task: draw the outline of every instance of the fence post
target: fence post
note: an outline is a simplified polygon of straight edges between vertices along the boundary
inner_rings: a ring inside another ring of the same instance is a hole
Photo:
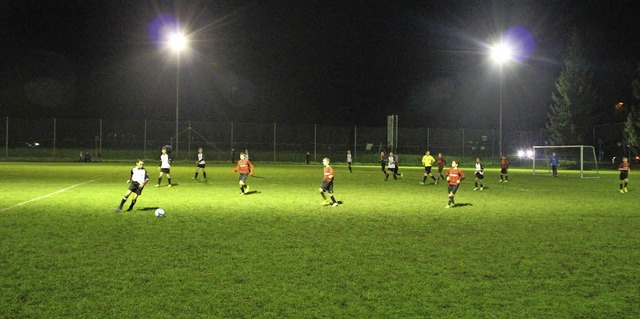
[[[231,132],[230,136],[231,138],[230,145],[231,143],[231,149],[235,148],[234,147],[234,124],[232,120],[231,125]]]
[[[145,118],[144,123],[144,138],[143,155],[143,156],[146,161],[146,156],[147,138],[147,121]]]
[[[357,126],[354,126],[354,140],[353,153],[353,157],[352,161],[354,162],[356,161],[357,143]]]
[[[102,144],[103,126],[103,120],[101,117],[99,124],[100,129],[99,132],[99,147],[97,157],[98,161],[102,162]],[[146,142],[145,145],[146,147]]]
[[[427,150],[430,150],[430,128],[427,128]]]
[[[53,160],[55,160],[56,156],[56,118],[54,118],[53,121]]]
[[[462,158],[464,158],[465,150],[465,146],[464,139],[465,141],[464,134],[464,128],[461,128],[462,136]]]
[[[273,158],[274,164],[276,161],[276,152],[277,134],[277,125],[274,121],[273,126]]]
[[[314,124],[314,162],[317,162],[317,124]]]
[[[5,156],[7,160],[8,158],[8,153],[9,135],[9,118],[7,115],[6,119],[5,138]]]

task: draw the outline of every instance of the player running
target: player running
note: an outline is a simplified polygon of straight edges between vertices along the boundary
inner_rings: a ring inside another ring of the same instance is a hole
[[[346,161],[348,165],[348,170],[349,168],[350,173],[352,173],[352,157],[351,150],[348,150],[347,153],[346,157]]]
[[[445,176],[443,174],[443,170],[446,164],[446,160],[443,158],[443,154],[442,153],[438,153],[437,159],[438,171],[439,176],[437,180],[439,181],[440,179],[445,180]]]
[[[131,193],[134,193],[129,208],[126,210],[131,212],[137,200],[137,199],[141,194],[145,185],[148,183],[149,179],[148,173],[144,167],[144,161],[138,159],[136,162],[136,166],[131,170],[129,178],[126,183],[130,183],[128,190],[125,193],[119,205],[115,210],[115,212],[120,212]]]
[[[388,163],[388,171],[393,173],[393,176],[394,180],[397,180],[398,172],[398,160],[397,156],[395,156],[393,152],[389,152],[389,155],[387,159]],[[389,175],[388,172],[385,176],[385,181],[388,180]]]
[[[252,164],[246,157],[245,153],[240,153],[240,160],[237,161],[237,167],[231,172],[239,172],[239,184],[241,192],[241,195],[245,195],[249,191],[249,187],[246,183],[247,176],[253,176],[254,168]]]
[[[479,190],[480,188],[481,192],[483,189],[484,169],[483,165],[480,159],[481,158],[476,158],[475,169],[475,184],[474,191],[479,189],[478,188],[478,184],[480,184]]]
[[[425,155],[422,158],[422,163],[424,166],[425,173],[424,174],[422,182],[419,184],[424,185],[426,181],[427,177],[432,177],[430,178],[434,180],[434,185],[438,184],[436,179],[431,172],[433,164],[436,161],[430,153],[430,151],[426,151]]]
[[[335,207],[339,205],[335,198],[333,194],[333,187],[334,173],[332,168],[330,165],[330,159],[326,157],[322,160],[324,168],[324,174],[323,181],[319,189],[320,195],[324,198],[323,205],[326,203],[326,194],[328,194],[332,202],[331,206]]]
[[[620,182],[620,193],[624,193],[628,192],[627,188],[628,184],[628,179],[630,168],[630,164],[627,157],[623,157],[622,162],[619,166],[618,170],[620,171],[620,178],[619,176]]]
[[[445,208],[455,207],[454,197],[458,189],[460,183],[465,177],[463,172],[458,168],[458,163],[455,161],[451,161],[451,168],[447,170],[446,175],[446,179],[448,182],[448,203]]]
[[[379,160],[381,167],[382,172],[385,174],[385,180],[387,180],[389,175],[386,170],[387,162],[387,158],[384,151],[381,151],[380,154],[380,160]]]

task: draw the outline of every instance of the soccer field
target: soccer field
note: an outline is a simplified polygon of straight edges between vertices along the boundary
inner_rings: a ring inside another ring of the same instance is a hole
[[[618,193],[618,171],[602,171],[600,179],[580,179],[578,173],[561,171],[561,178],[531,175],[531,170],[510,170],[509,183],[499,183],[499,170],[487,168],[484,191],[473,191],[473,167],[461,166],[467,176],[456,196],[457,206],[446,210],[447,192],[445,183],[421,185],[423,168],[401,167],[402,179],[385,181],[379,166],[355,166],[352,175],[343,165],[334,165],[336,199],[343,203],[337,207],[323,206],[318,190],[323,174],[321,165],[256,165],[255,177],[248,180],[252,194],[241,196],[233,165],[207,165],[208,181],[192,180],[196,165],[172,166],[172,187],[153,188],[158,176],[155,165],[146,165],[151,179],[132,212],[113,212],[126,190],[128,174],[134,163],[1,163],[0,172],[0,318],[639,318],[640,312],[640,219],[636,202],[640,191],[632,170],[628,194]],[[160,206],[167,216],[157,219],[152,212]]]

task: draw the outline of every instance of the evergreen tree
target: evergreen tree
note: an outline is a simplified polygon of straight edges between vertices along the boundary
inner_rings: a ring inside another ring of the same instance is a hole
[[[632,106],[627,114],[626,119],[624,123],[624,143],[630,147],[636,150],[640,147],[640,111],[636,107]],[[640,101],[640,62],[637,69],[638,71],[638,77],[632,83],[632,93],[636,100],[636,101]]]
[[[578,32],[574,31],[564,59],[564,66],[555,84],[556,92],[552,93],[552,101],[548,115],[547,127],[552,145],[584,144],[588,141],[592,126],[595,121],[593,114],[597,101],[597,95],[593,87],[593,77],[588,59],[586,55]]]

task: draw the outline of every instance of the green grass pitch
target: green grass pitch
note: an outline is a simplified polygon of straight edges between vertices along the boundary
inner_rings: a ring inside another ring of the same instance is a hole
[[[640,318],[640,218],[637,205],[640,188],[632,171],[628,194],[619,194],[617,171],[602,171],[600,179],[580,179],[576,173],[561,172],[561,178],[531,175],[530,170],[511,170],[509,183],[500,183],[498,170],[487,169],[484,191],[473,191],[473,168],[462,167],[467,176],[456,197],[457,207],[446,209],[446,184],[420,185],[423,169],[416,167],[400,167],[403,179],[385,181],[378,167],[355,166],[351,175],[345,166],[335,165],[335,196],[343,204],[337,207],[323,206],[318,190],[322,176],[322,166],[256,164],[256,178],[249,179],[252,194],[241,196],[232,165],[207,165],[208,181],[192,180],[195,165],[179,165],[172,168],[173,187],[154,188],[157,178],[156,165],[147,165],[151,178],[133,212],[113,212],[127,188],[126,182],[132,163],[1,163],[0,174],[0,318]],[[166,210],[165,218],[156,218],[153,213],[158,206]]]

